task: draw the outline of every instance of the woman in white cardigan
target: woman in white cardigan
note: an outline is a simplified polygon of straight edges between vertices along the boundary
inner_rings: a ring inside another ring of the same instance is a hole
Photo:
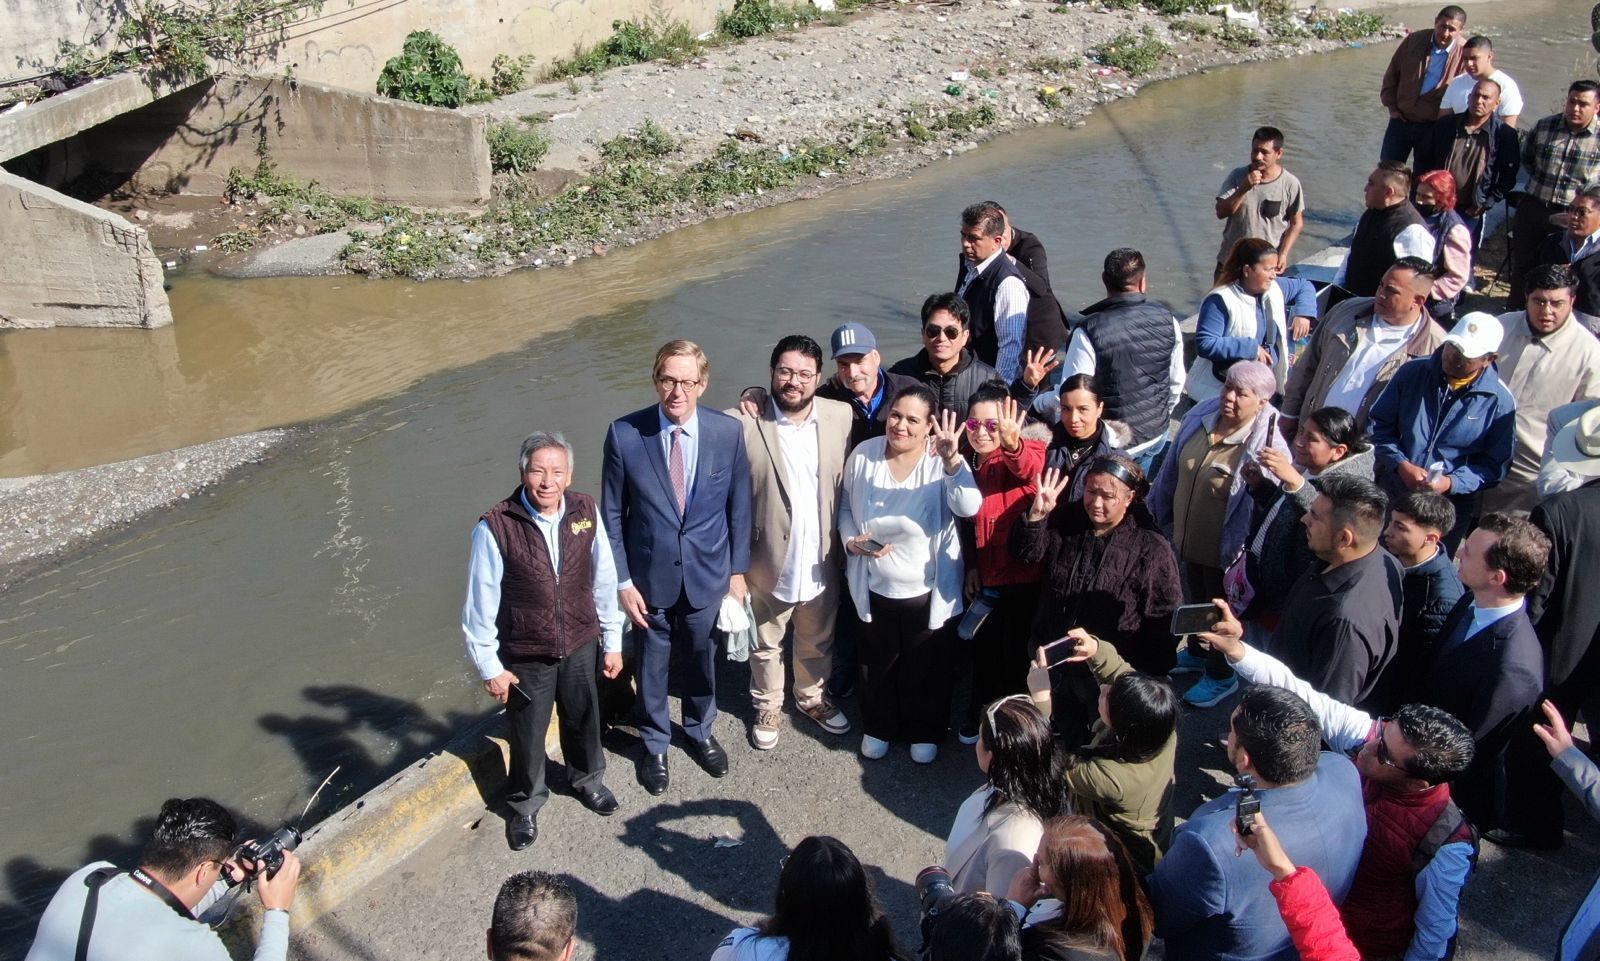
[[[959,452],[960,426],[954,411],[938,415],[937,397],[921,384],[904,388],[891,397],[885,437],[869,439],[857,446],[846,464],[839,510],[839,533],[845,544],[849,590],[864,628],[860,652],[866,679],[862,691],[863,740],[860,752],[869,759],[883,758],[891,741],[910,742],[913,761],[930,764],[937,755],[937,745],[947,732],[953,681],[952,633],[946,623],[962,611],[963,568],[956,519],[975,516],[982,499],[970,470]]]
[[[1013,695],[988,705],[980,724],[976,748],[977,762],[989,779],[960,806],[948,837],[944,866],[952,874],[952,886],[959,894],[989,892],[998,898],[1005,897],[1016,874],[1033,862],[1047,821],[1064,812],[1064,786],[1057,773],[1055,741],[1048,722],[1026,695]]]

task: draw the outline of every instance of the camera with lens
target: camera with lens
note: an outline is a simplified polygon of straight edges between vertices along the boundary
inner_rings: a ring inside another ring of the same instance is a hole
[[[249,883],[262,876],[271,879],[282,866],[285,851],[294,851],[303,838],[300,831],[294,826],[283,826],[264,839],[246,842],[238,846],[233,853],[233,860],[238,863],[244,876],[241,880],[235,880],[230,872],[225,872],[224,877],[230,887],[238,883]],[[255,869],[247,867],[244,861],[254,861]]]
[[[943,866],[933,865],[923,869],[915,878],[915,889],[920,903],[920,931],[925,946],[928,942],[933,926],[942,912],[956,899],[957,893],[953,887],[951,874]]]

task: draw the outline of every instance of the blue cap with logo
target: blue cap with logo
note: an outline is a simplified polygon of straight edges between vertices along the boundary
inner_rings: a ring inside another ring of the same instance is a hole
[[[865,326],[859,323],[851,322],[840,326],[833,331],[830,341],[832,358],[836,359],[842,356],[861,355],[876,349],[876,341],[872,332]]]

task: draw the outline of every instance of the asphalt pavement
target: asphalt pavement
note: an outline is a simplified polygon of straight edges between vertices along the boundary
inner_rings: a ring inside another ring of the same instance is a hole
[[[631,728],[614,728],[605,739],[610,761],[607,782],[622,803],[617,815],[604,819],[585,810],[571,794],[554,793],[539,818],[540,837],[528,851],[512,852],[505,847],[503,809],[489,796],[481,812],[441,833],[367,889],[295,936],[291,957],[313,961],[344,959],[469,959],[484,957],[484,935],[497,889],[507,875],[533,867],[561,874],[572,884],[579,900],[579,959],[706,959],[731,928],[752,923],[770,911],[781,859],[807,834],[831,834],[850,846],[871,872],[880,899],[906,945],[916,948],[918,908],[912,882],[919,870],[942,859],[946,834],[959,803],[983,781],[971,749],[950,736],[933,765],[916,765],[898,744],[884,760],[866,761],[858,755],[859,732],[834,738],[789,706],[778,747],[765,752],[752,749],[746,735],[753,719],[744,664],[720,664],[718,738],[730,754],[730,775],[713,780],[684,751],[681,731],[670,755],[671,787],[660,799],[648,796],[633,777],[640,744]],[[1561,928],[1586,890],[1600,854],[1600,831],[1569,798],[1567,844],[1554,854],[1502,850],[1487,842],[1467,892],[1458,959],[1550,959]],[[1182,813],[1225,790],[1223,740],[1233,700],[1208,710],[1186,710],[1181,726],[1176,806]],[[558,793],[566,777],[552,766],[550,781]],[[850,698],[840,704],[855,723],[858,704]],[[1161,957],[1159,941],[1149,957]]]

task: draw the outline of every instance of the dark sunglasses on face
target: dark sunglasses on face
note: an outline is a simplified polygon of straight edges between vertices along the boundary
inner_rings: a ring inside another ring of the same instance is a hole
[[[1392,719],[1386,718],[1380,718],[1379,723],[1378,736],[1376,740],[1376,752],[1378,761],[1383,765],[1395,768],[1403,773],[1410,774],[1405,765],[1395,762],[1391,757],[1385,736],[1386,728]]]
[[[961,328],[957,326],[943,326],[931,324],[924,327],[923,332],[928,339],[935,340],[942,334],[944,338],[953,342],[961,334]]]

